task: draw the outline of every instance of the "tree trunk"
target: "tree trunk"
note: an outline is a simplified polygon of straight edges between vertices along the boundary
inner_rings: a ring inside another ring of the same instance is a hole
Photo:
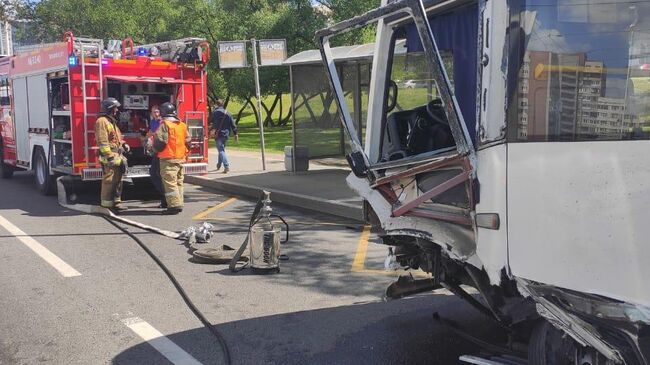
[[[263,100],[261,103],[262,108],[264,108],[266,115],[263,119],[264,121],[264,126],[267,127],[270,125],[272,128],[274,125],[271,113],[272,113],[266,105],[266,104]]]
[[[237,116],[235,122],[237,124],[239,123],[241,116],[243,112],[246,108],[249,102],[249,100],[248,98],[246,102],[245,102],[237,113]]]
[[[333,102],[333,97],[332,93],[328,91],[324,98],[321,92],[320,94],[321,100],[323,104],[323,112],[320,118],[319,123],[320,127],[329,127],[331,123],[332,117],[330,110],[331,106]]]
[[[257,107],[254,105],[256,104],[251,101],[252,96],[249,96],[248,100],[247,98],[247,103],[250,104],[250,105],[253,110],[253,114],[254,112],[257,127],[260,128],[261,124],[261,122],[257,111]]]
[[[231,96],[231,95],[232,94],[228,93],[224,102],[224,109],[227,109],[227,107],[229,103]]]
[[[276,126],[276,122],[275,124],[273,118],[273,113],[277,105],[279,100],[281,101],[282,97],[282,93],[277,93],[274,100],[272,105],[271,105],[270,109],[265,106],[267,105],[263,104],[265,108],[267,114],[265,120],[265,126],[269,125],[269,123],[272,127]],[[278,119],[278,123],[281,119],[281,113],[279,118]]]
[[[286,126],[291,120],[292,114],[292,110],[289,110],[289,112],[287,116],[283,119],[281,121],[279,125],[284,126]]]
[[[318,124],[318,120],[315,115],[310,105],[309,104],[310,97],[309,99],[303,94],[300,95],[303,97],[304,103],[303,103],[305,107],[308,111],[312,120],[315,124]]]
[[[283,101],[282,94],[280,94],[279,107],[279,112],[278,125],[283,125],[282,122],[284,121],[283,114]]]

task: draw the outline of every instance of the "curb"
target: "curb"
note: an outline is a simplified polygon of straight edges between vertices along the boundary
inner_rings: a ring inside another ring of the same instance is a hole
[[[270,189],[265,189],[261,187],[244,184],[209,179],[205,177],[186,175],[183,180],[188,183],[213,189],[235,195],[245,196],[257,199],[264,190],[271,192],[271,201],[297,208],[304,209],[362,222],[363,220],[363,212],[361,206],[340,202],[335,202],[311,196]]]

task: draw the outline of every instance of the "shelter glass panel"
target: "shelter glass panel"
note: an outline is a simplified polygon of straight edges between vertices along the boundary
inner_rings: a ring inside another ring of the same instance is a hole
[[[298,65],[292,67],[293,77],[293,97],[295,132],[295,145],[308,147],[310,158],[342,155],[344,151],[343,133],[334,96],[329,86],[324,67],[320,64],[312,65]]]

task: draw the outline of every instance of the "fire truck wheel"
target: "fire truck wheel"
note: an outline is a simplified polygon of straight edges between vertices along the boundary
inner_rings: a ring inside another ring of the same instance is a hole
[[[0,175],[3,179],[7,179],[12,177],[14,172],[14,170],[11,166],[4,163],[4,149],[2,144],[0,140]]]
[[[35,174],[35,181],[38,189],[42,194],[47,195],[54,195],[55,191],[55,175],[50,175],[48,167],[47,160],[43,151],[40,147],[37,147],[34,154],[33,163]]]

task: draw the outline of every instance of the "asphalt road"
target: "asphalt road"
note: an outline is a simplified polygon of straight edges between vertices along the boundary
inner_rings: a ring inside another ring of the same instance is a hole
[[[190,262],[187,248],[180,242],[129,227],[168,266],[196,305],[225,338],[234,364],[455,364],[459,355],[478,352],[476,346],[461,339],[432,319],[433,312],[458,322],[478,335],[493,336],[497,330],[493,324],[462,301],[442,291],[389,302],[382,301],[384,289],[397,277],[382,271],[386,248],[377,244],[377,237],[371,233],[361,271],[351,265],[362,246],[362,228],[333,217],[298,211],[284,206],[274,206],[275,211],[288,219],[292,229],[291,241],[282,247],[289,260],[282,262],[282,272],[276,275],[252,275],[248,269],[233,275],[225,265],[207,265]],[[60,207],[55,197],[44,197],[35,190],[30,173],[16,173],[13,179],[0,181],[0,364],[155,364],[182,363],[223,364],[223,353],[217,341],[190,311],[162,271],[133,240],[99,217],[86,215]],[[254,202],[222,195],[194,186],[186,186],[186,209],[180,216],[162,216],[148,187],[127,186],[125,194],[129,208],[128,218],[169,230],[178,231],[206,220],[214,224],[217,232],[210,245],[225,244],[238,247],[243,240]],[[91,184],[78,191],[79,200],[96,201],[98,185]],[[220,209],[206,212],[208,208],[224,202]],[[202,214],[200,221],[191,219]]]

